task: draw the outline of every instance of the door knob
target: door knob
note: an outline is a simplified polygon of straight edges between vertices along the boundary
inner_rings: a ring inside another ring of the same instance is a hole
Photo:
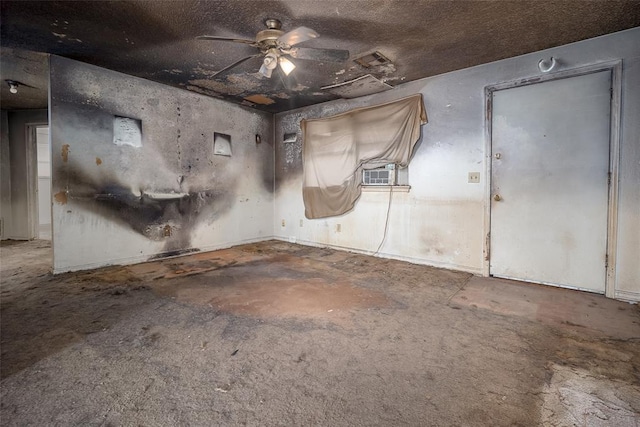
[[[493,196],[493,199],[496,201],[501,201],[502,199],[502,197],[498,194],[497,194]]]

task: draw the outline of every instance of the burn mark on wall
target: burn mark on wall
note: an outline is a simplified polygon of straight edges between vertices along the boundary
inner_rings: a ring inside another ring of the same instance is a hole
[[[120,182],[112,176],[105,176],[104,182],[98,182],[93,176],[79,170],[74,169],[67,171],[58,171],[68,176],[71,190],[58,192],[54,197],[59,204],[66,204],[68,200],[79,204],[84,208],[112,221],[125,225],[137,233],[151,240],[165,243],[162,255],[184,250],[191,250],[191,233],[196,225],[207,215],[214,216],[232,205],[228,192],[223,190],[209,189],[178,193],[171,189],[157,190],[142,190],[135,194],[130,187]]]
[[[54,195],[54,198],[57,203],[61,205],[63,205],[67,204],[67,192],[65,191],[60,191]]]
[[[214,191],[200,191],[188,193],[174,193],[170,191],[160,192],[142,192],[136,195],[129,189],[117,184],[113,184],[99,189],[93,197],[96,202],[127,221],[133,230],[154,241],[173,240],[179,240],[178,247],[182,248],[188,245],[190,228],[194,225],[196,218],[207,205],[213,203],[215,196]]]
[[[232,210],[239,209],[257,222],[270,224],[269,219],[261,220],[255,209],[244,202],[240,208],[237,201],[252,195],[252,202],[259,208],[262,198],[261,185],[273,192],[273,173],[272,130],[267,114],[251,112],[194,94],[165,87],[54,56],[52,60],[52,110],[55,119],[52,145],[59,154],[64,143],[75,148],[65,163],[61,157],[54,156],[52,181],[53,193],[60,193],[53,212],[59,224],[57,245],[68,245],[76,233],[82,233],[88,241],[68,252],[75,253],[82,247],[103,239],[131,240],[131,246],[118,251],[113,245],[107,245],[103,254],[88,254],[82,262],[98,263],[118,259],[171,256],[242,238],[247,232],[236,234],[217,225]],[[135,129],[144,126],[144,140],[139,144],[114,144],[114,118],[134,119]],[[214,130],[226,132],[229,142],[233,138],[233,158],[213,155]],[[86,105],[87,97],[96,90],[94,85],[102,89],[98,105]],[[248,231],[262,233],[260,224],[247,224]],[[265,144],[255,144],[255,134],[263,134]],[[237,194],[241,184],[243,193]]]

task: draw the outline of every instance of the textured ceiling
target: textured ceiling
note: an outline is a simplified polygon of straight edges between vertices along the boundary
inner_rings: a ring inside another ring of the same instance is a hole
[[[350,80],[369,73],[393,86],[413,80],[640,26],[640,1],[544,1],[394,1],[388,0],[242,1],[85,1],[2,1],[0,2],[2,59],[1,78],[29,82],[34,86],[46,83],[46,77],[35,78],[22,66],[34,68],[33,55],[22,50],[55,54],[234,102],[270,112],[280,112],[337,98],[320,87]],[[289,77],[276,72],[270,80],[259,75],[260,57],[247,61],[226,73],[214,76],[222,68],[257,51],[249,45],[217,41],[195,40],[200,34],[253,39],[267,18],[279,18],[285,31],[301,26],[311,27],[321,36],[300,45],[305,47],[343,49],[350,51],[351,58],[344,63],[328,63],[295,59],[297,67]],[[352,60],[375,49],[391,60],[391,64],[366,69]],[[11,100],[3,83],[1,108],[34,108],[33,99],[21,106],[19,100]]]

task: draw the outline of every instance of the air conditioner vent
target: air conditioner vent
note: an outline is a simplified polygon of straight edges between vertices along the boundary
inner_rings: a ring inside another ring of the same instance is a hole
[[[372,169],[368,170],[363,170],[363,185],[395,185],[395,169],[383,167],[383,168]]]

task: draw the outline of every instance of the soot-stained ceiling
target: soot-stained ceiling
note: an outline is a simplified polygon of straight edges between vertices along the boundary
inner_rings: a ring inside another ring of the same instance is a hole
[[[55,54],[270,112],[279,112],[338,98],[322,88],[370,74],[391,86],[422,78],[640,26],[640,1],[543,1],[440,1],[355,0],[207,1],[15,1],[1,0],[2,79],[27,80],[28,71],[19,64],[33,65],[22,50]],[[301,43],[296,47],[348,50],[350,58],[342,62],[314,61],[292,57],[297,68],[287,77],[277,69],[269,79],[258,73],[263,57],[254,57],[223,73],[216,73],[233,63],[260,51],[248,44],[196,39],[200,34],[253,40],[269,18],[280,20],[284,33],[302,26],[315,30],[321,36]],[[364,67],[353,60],[376,51],[389,59],[388,63]],[[2,108],[34,108],[34,102],[20,106],[20,101],[12,101],[3,81]],[[46,88],[33,87],[35,93],[46,94]],[[45,76],[36,85],[45,84]]]

